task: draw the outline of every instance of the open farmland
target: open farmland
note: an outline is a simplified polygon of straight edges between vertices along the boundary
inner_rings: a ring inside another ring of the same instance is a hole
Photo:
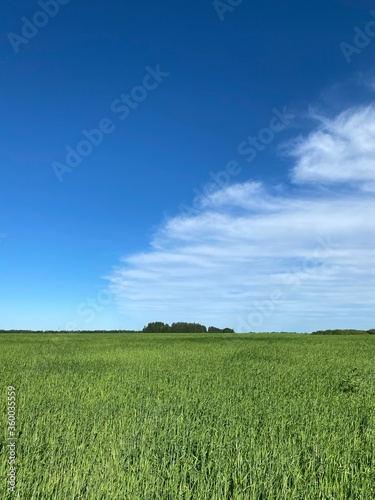
[[[171,499],[375,499],[375,336],[243,335],[104,334],[58,335],[0,335],[1,355],[0,369],[2,421],[0,498],[18,498],[23,500],[84,499]],[[8,458],[6,416],[8,386],[14,386],[16,394],[16,426],[18,439],[16,443],[16,494],[6,493],[6,479],[9,469]]]

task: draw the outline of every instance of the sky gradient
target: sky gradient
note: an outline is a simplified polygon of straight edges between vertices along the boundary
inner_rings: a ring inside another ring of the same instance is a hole
[[[1,111],[0,160],[0,329],[140,329],[150,321],[192,321],[243,331],[310,331],[329,328],[375,328],[374,264],[375,162],[375,17],[373,1],[321,0],[305,4],[295,0],[248,2],[193,0],[121,3],[78,0],[42,1],[19,0],[8,4],[0,15]]]

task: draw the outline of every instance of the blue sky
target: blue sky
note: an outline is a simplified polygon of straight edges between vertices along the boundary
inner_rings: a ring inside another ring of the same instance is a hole
[[[319,0],[305,4],[295,0],[249,2],[189,0],[127,3],[74,0],[48,1],[18,0],[5,5],[0,17],[1,109],[0,162],[0,328],[55,329],[141,328],[150,321],[194,321],[244,331],[311,331],[321,328],[374,328],[374,269],[375,113],[375,14],[370,1]]]

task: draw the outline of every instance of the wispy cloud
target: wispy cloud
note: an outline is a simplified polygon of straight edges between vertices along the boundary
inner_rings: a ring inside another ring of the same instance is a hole
[[[319,122],[320,126],[306,138],[301,138],[291,144],[290,154],[298,160],[292,172],[292,181],[299,184],[315,182],[323,184],[342,183],[351,183],[359,185],[362,189],[371,190],[375,188],[375,106],[370,106],[365,108],[350,109],[331,119],[320,116],[314,116]]]
[[[298,188],[278,190],[258,182],[237,183],[211,193],[201,200],[202,209],[198,215],[174,217],[164,222],[155,235],[148,251],[124,257],[108,278],[120,309],[136,327],[153,320],[190,320],[247,330],[310,330],[326,327],[370,327],[375,318],[374,269],[375,243],[373,217],[375,202],[373,198],[375,114],[374,107],[348,110],[333,119],[319,118],[319,127],[308,136],[291,143],[289,152],[295,159],[291,174],[292,182],[304,185]],[[257,328],[251,328],[251,314],[275,291],[280,291],[284,298]],[[315,189],[317,183],[326,185],[326,190]],[[337,189],[338,184],[345,185],[345,189]]]

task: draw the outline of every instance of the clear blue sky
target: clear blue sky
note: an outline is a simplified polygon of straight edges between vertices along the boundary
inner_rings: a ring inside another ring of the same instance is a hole
[[[59,329],[141,328],[149,321],[195,321],[243,331],[291,330],[310,331],[320,328],[374,327],[374,222],[375,112],[373,108],[375,84],[375,16],[370,13],[372,2],[341,0],[236,2],[216,2],[199,0],[122,2],[17,0],[4,5],[0,18],[1,108],[0,163],[0,328]],[[70,164],[66,147],[86,153],[77,167]],[[106,132],[91,135],[93,146],[84,135],[101,126]],[[370,35],[357,34],[366,28]]]

